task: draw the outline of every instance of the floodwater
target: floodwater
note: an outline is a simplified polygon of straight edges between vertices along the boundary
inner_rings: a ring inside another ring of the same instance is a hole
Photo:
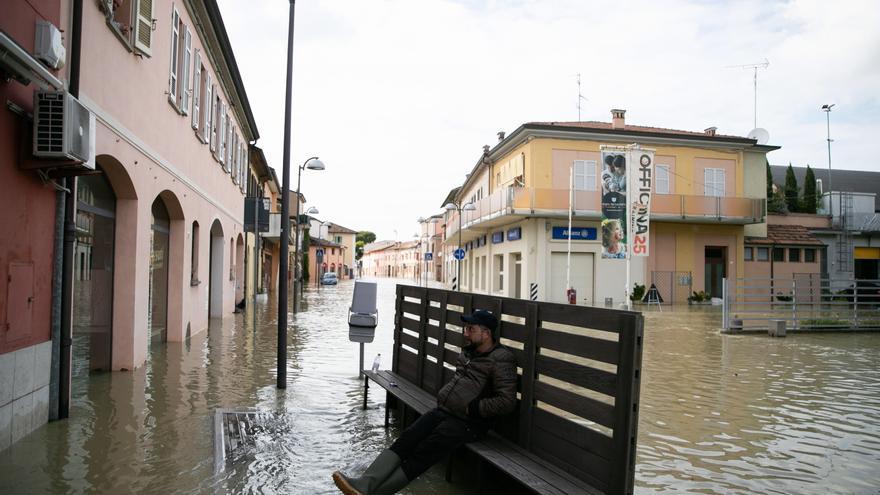
[[[395,427],[384,429],[383,391],[371,387],[367,411],[362,410],[362,381],[357,378],[358,345],[349,341],[346,320],[353,284],[345,281],[338,286],[306,289],[303,311],[290,319],[286,390],[276,389],[276,306],[271,302],[257,304],[255,315],[249,311],[214,323],[185,343],[154,346],[147,365],[134,371],[94,374],[76,373],[70,419],[42,427],[0,454],[0,493],[336,493],[329,476],[334,469],[361,464],[389,445],[399,432]],[[775,339],[757,335],[735,336],[719,335],[720,311],[709,306],[646,311],[636,482],[636,493],[765,493],[878,494],[880,478],[880,334],[814,334]],[[223,471],[214,471],[213,413],[216,408],[255,408],[275,414],[272,427],[258,438],[257,445],[223,464]],[[366,366],[381,352],[384,366],[390,364],[395,281],[379,279],[379,325],[374,343],[365,345]],[[459,494],[479,492],[459,479],[448,485],[439,465],[412,484],[404,493]]]

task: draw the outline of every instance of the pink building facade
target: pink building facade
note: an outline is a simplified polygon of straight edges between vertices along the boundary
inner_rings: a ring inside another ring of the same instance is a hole
[[[59,70],[37,66],[35,73],[48,72],[62,83],[56,89],[68,90],[73,64],[79,68],[77,101],[94,117],[94,173],[78,177],[71,193],[75,199],[75,246],[72,257],[72,335],[74,352],[71,361],[88,361],[84,366],[67,366],[91,371],[130,370],[144,365],[152,350],[208,329],[210,320],[228,317],[246,296],[245,254],[251,241],[243,230],[244,199],[262,188],[250,166],[250,150],[259,135],[216,1],[133,0],[124,2],[82,2],[82,25],[73,26],[71,0],[15,0],[4,3],[0,26],[28,54],[34,54],[35,26],[46,20],[61,32],[67,63]],[[25,380],[10,395],[0,386],[0,407],[13,406],[19,392],[29,388],[31,416],[25,422],[33,428],[45,422],[50,383],[59,379],[50,376],[53,302],[58,302],[57,256],[62,245],[55,207],[64,202],[59,175],[44,165],[40,172],[23,169],[21,161],[30,148],[24,146],[35,92],[50,85],[5,78],[0,83],[0,96],[23,109],[19,114],[4,111],[0,117],[0,181],[3,185],[0,274],[15,281],[0,288],[0,314],[7,322],[13,314],[15,332],[0,333],[0,373],[5,377],[9,365]],[[27,433],[6,433],[0,420],[0,450]],[[69,39],[76,30],[82,33],[78,64]],[[4,75],[15,69],[2,65]]]

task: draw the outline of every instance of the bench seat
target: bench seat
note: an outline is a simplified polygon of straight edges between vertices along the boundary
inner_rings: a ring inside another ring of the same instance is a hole
[[[537,494],[564,495],[581,493],[593,495],[600,495],[600,492],[542,459],[491,431],[487,437],[479,441],[465,444],[465,447]],[[423,414],[435,407],[436,398],[398,374],[388,370],[364,371],[365,379],[365,404],[369,379],[419,414]],[[386,405],[386,427],[388,410]]]

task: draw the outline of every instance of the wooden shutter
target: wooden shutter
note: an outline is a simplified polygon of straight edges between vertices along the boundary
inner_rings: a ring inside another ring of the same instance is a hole
[[[192,119],[192,128],[198,132],[199,126],[200,113],[201,69],[201,58],[199,50],[195,50],[193,69],[194,75],[192,88],[193,94]]]
[[[219,160],[226,170],[225,158],[226,144],[225,137],[226,139],[226,105],[220,100],[218,107],[218,114],[219,112],[218,121],[219,122],[218,129],[218,156]]]
[[[201,110],[204,116],[202,124],[202,131],[203,141],[207,143],[211,140],[210,136],[212,125],[212,114],[211,110],[213,98],[213,92],[212,77],[210,73],[206,70],[204,75],[205,79],[205,93],[201,100]]]
[[[151,55],[152,22],[153,16],[153,0],[136,0],[135,13],[136,11],[136,18],[134,24],[134,44],[136,49],[147,55]]]
[[[247,184],[247,179],[249,175],[249,156],[248,152],[249,148],[247,142],[243,142],[241,152],[241,172],[240,170],[241,177],[239,187],[240,185],[240,190],[244,193],[246,190]]]
[[[178,85],[179,45],[180,39],[179,26],[179,14],[176,8],[173,8],[171,25],[172,29],[171,50],[169,84],[169,100],[177,105]]]
[[[190,65],[192,58],[192,38],[191,31],[184,25],[184,53],[182,70],[183,74],[181,81],[182,81],[180,91],[181,109],[184,115],[189,113],[190,92],[192,91],[190,88]]]
[[[205,101],[207,105],[206,110],[207,124],[205,129],[206,135],[206,139],[210,144],[210,150],[215,153],[216,149],[216,134],[215,130],[216,124],[216,98],[215,87],[212,83],[210,86],[211,89],[208,94],[209,98]]]

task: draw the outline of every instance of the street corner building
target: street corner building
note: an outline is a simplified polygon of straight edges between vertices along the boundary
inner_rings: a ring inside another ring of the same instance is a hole
[[[442,205],[455,204],[444,213],[444,274],[448,286],[453,286],[459,269],[453,254],[459,243],[465,254],[460,267],[460,288],[466,291],[555,302],[570,302],[568,287],[573,287],[576,304],[623,303],[628,250],[631,257],[631,284],[655,285],[665,303],[683,303],[693,291],[705,291],[720,298],[723,278],[743,277],[746,237],[766,237],[766,155],[779,147],[761,144],[750,138],[717,134],[714,127],[694,132],[626,124],[624,110],[614,109],[611,122],[535,122],[523,124],[508,136],[500,132],[498,143],[486,147],[464,183],[450,191]]]
[[[130,370],[143,366],[152,349],[207,330],[210,319],[226,317],[253,291],[258,267],[254,234],[245,231],[245,198],[262,196],[272,175],[255,143],[259,135],[216,1],[133,0],[129,1],[11,0],[4,2],[0,25],[0,96],[7,104],[0,116],[0,183],[3,187],[0,238],[0,304],[0,450],[57,414],[59,399],[63,404],[72,366],[64,332],[73,338],[74,359],[87,360],[86,370]],[[65,214],[68,238],[65,252]]]

